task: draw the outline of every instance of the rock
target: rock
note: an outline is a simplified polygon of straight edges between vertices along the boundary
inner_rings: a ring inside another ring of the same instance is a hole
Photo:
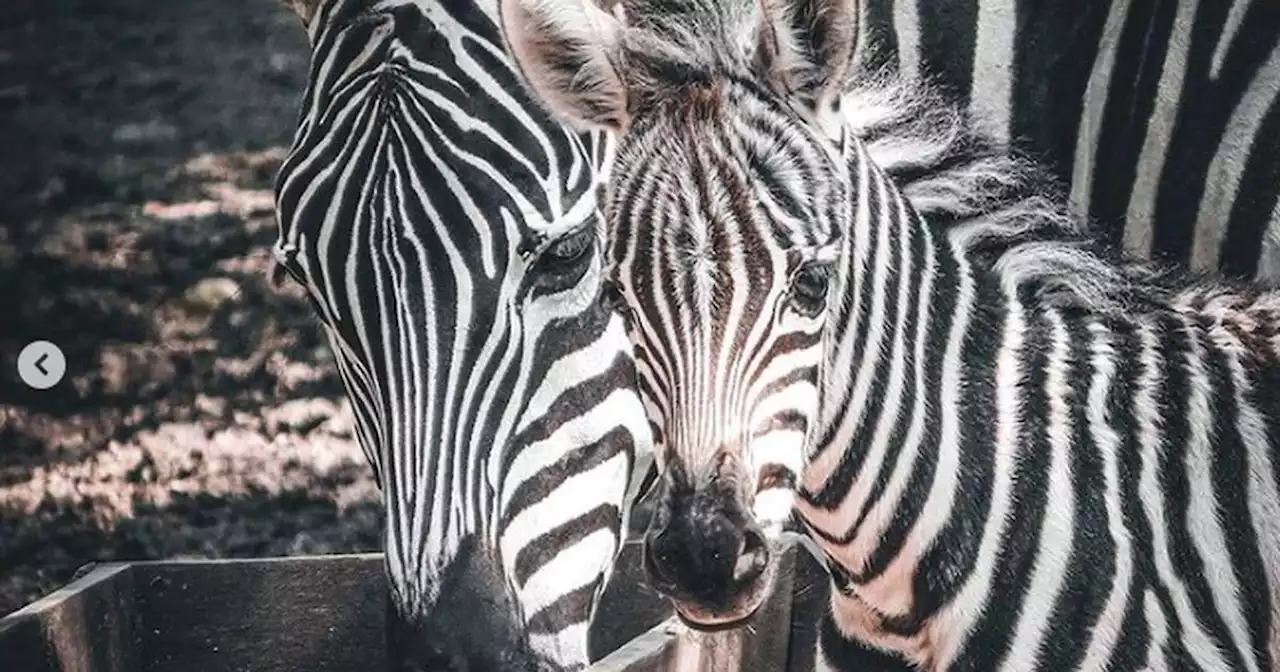
[[[178,136],[177,128],[171,124],[157,120],[153,120],[146,122],[125,124],[116,128],[112,134],[112,139],[118,143],[135,144],[173,140]]]
[[[188,289],[183,296],[183,302],[187,308],[199,311],[212,312],[228,301],[238,295],[241,289],[237,282],[228,277],[204,278]]]
[[[214,200],[197,201],[169,204],[157,201],[148,201],[143,208],[143,214],[157,219],[168,220],[209,217],[221,212],[221,206],[219,202]]]

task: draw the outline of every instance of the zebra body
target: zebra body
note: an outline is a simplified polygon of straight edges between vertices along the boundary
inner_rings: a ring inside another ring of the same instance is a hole
[[[1072,211],[1097,223],[1097,234],[1132,254],[1240,278],[1276,278],[1280,267],[1280,112],[1280,4],[1255,0],[1085,0],[1070,3],[1041,0],[971,0],[967,2],[921,2],[917,0],[868,0],[861,4],[861,42],[869,69],[888,64],[908,79],[927,78],[943,85],[982,122],[987,133],[1037,155],[1069,186]]]
[[[493,3],[390,0],[300,0],[292,3],[307,24],[314,54],[294,144],[277,180],[280,237],[275,252],[282,267],[305,288],[328,335],[354,412],[358,437],[382,489],[386,513],[384,546],[390,591],[390,637],[397,666],[407,669],[510,670],[578,669],[587,664],[587,627],[624,535],[633,477],[651,451],[623,323],[601,294],[601,224],[594,197],[599,174],[607,169],[611,144],[599,134],[578,134],[553,121],[525,95],[504,49]]]
[[[761,497],[794,484],[796,510],[833,568],[831,607],[820,628],[819,666],[829,669],[1270,669],[1280,649],[1280,464],[1280,403],[1268,390],[1280,381],[1280,292],[1191,281],[1116,257],[1078,225],[1049,179],[934,96],[869,76],[847,92],[855,3],[829,0],[764,3],[627,3],[626,25],[550,3],[504,0],[504,9],[536,28],[511,39],[538,93],[569,120],[612,128],[620,140],[606,208],[618,293],[629,314],[641,389],[657,438],[665,493],[646,540],[649,573],[690,623],[716,627],[750,617],[768,588],[774,556],[760,549]],[[559,78],[556,67],[593,63],[583,79]]]
[[[869,205],[856,217],[846,254],[865,261],[849,265],[845,285],[860,295],[836,298],[824,368],[847,378],[823,386],[823,409],[800,481],[799,514],[833,567],[832,609],[819,640],[829,669],[1254,669],[1271,669],[1280,645],[1275,621],[1280,611],[1280,504],[1274,447],[1280,435],[1280,406],[1268,389],[1280,382],[1277,294],[1217,287],[1187,287],[1100,276],[1080,247],[1065,245],[1054,210],[1017,194],[992,194],[995,214],[961,215],[937,207],[927,225],[894,190],[894,179],[863,152],[853,173],[864,176],[853,201]],[[933,175],[934,187],[946,180],[946,170]],[[974,152],[962,139],[956,153]]]

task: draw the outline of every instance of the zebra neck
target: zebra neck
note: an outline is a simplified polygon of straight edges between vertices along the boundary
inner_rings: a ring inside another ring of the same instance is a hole
[[[942,525],[952,527],[961,515],[980,526],[981,511],[953,511],[950,498],[934,494],[953,492],[973,466],[964,454],[975,438],[965,431],[966,419],[956,412],[961,406],[982,409],[994,386],[971,372],[989,370],[1003,321],[999,314],[1012,304],[995,278],[976,271],[950,239],[927,226],[878,168],[865,163],[855,175],[861,175],[841,312],[834,318],[824,367],[822,413],[802,478],[797,510],[819,543],[838,564],[863,603],[907,623],[934,605],[913,604],[913,587],[927,569],[922,542],[937,538]],[[953,575],[944,571],[927,579],[935,583]],[[933,558],[934,567],[945,567],[946,559]],[[892,582],[880,581],[892,567]]]
[[[938,391],[925,388],[920,379],[935,379],[952,353],[946,352],[956,314],[980,281],[957,247],[924,223],[891,180],[862,150],[851,161],[850,171],[856,178],[852,223],[842,255],[846,262],[839,277],[840,296],[828,327],[822,375],[821,409],[807,456],[820,480],[807,483],[810,494],[822,499],[818,489],[827,469],[819,463],[846,452],[867,455],[875,444],[901,440],[905,428],[883,427],[912,409],[898,404]],[[853,472],[840,474],[845,480],[857,475],[857,463]]]

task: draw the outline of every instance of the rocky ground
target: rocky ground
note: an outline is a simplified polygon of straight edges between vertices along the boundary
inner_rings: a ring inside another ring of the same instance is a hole
[[[332,361],[306,303],[292,287],[273,288],[266,278],[274,235],[271,185],[291,137],[307,64],[305,37],[296,19],[274,0],[5,0],[0,11],[0,615],[60,586],[85,562],[119,559],[255,556],[376,550],[381,518],[375,486],[351,433],[350,417]],[[52,390],[35,392],[18,381],[13,364],[21,347],[33,339],[53,340],[68,354],[68,376]]]

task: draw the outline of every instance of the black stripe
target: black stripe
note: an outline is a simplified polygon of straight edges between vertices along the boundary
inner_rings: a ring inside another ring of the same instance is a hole
[[[1055,603],[1040,653],[1044,669],[1077,669],[1087,651],[1093,630],[1103,610],[1115,577],[1115,543],[1108,526],[1109,513],[1106,498],[1106,484],[1101,449],[1094,440],[1088,408],[1094,370],[1091,361],[1090,343],[1092,339],[1082,316],[1067,315],[1065,319],[1070,341],[1070,352],[1065,392],[1072,432],[1069,447],[1070,486],[1073,490],[1074,520],[1071,550],[1067,561],[1065,581]]]
[[[900,333],[903,341],[902,370],[904,385],[899,395],[901,401],[884,459],[883,466],[877,475],[866,501],[849,531],[856,534],[873,508],[880,500],[890,481],[894,468],[898,463],[915,415],[914,408],[922,391],[918,389],[916,373],[925,364],[916,360],[915,345],[927,335],[919,315],[920,298],[918,294],[924,280],[928,252],[923,235],[909,229],[907,233],[898,228],[897,235],[910,235],[909,246],[906,254],[912,264],[908,274],[900,282],[907,287],[908,298],[905,304],[894,308],[894,314],[900,310],[904,313],[902,320],[886,318],[886,323],[897,326],[887,337],[891,345],[894,336]],[[889,284],[887,301],[897,305],[897,287]],[[881,418],[878,407],[869,416],[875,418]],[[924,413],[927,418],[930,409],[925,408]],[[867,432],[865,436],[871,436],[874,432]],[[872,394],[881,394],[874,390]]]
[[[976,42],[975,24],[980,0],[949,0],[945,2],[917,2],[916,6],[919,16],[921,38],[919,42],[921,67],[926,68],[926,75],[937,76],[943,88],[967,103],[970,99]]]
[[[1097,221],[1100,233],[1108,245],[1117,247],[1122,243],[1123,227],[1150,115],[1153,109],[1163,64],[1161,45],[1167,44],[1172,29],[1177,3],[1160,0],[1134,0],[1128,11],[1104,110],[1104,122],[1095,150],[1094,171],[1091,177],[1090,216]]]
[[[1251,657],[1260,670],[1272,669],[1270,650],[1271,620],[1270,582],[1260,551],[1260,540],[1255,533],[1254,522],[1271,526],[1273,519],[1256,521],[1250,508],[1250,468],[1246,438],[1240,434],[1241,410],[1236,401],[1236,391],[1227,353],[1214,346],[1216,341],[1205,338],[1206,349],[1205,366],[1211,392],[1211,478],[1213,494],[1216,498],[1216,517],[1222,526],[1230,569],[1240,591],[1235,603],[1225,608],[1233,612],[1238,605],[1248,627],[1252,646]],[[1201,318],[1200,325],[1206,334],[1214,328],[1213,319]],[[1216,570],[1222,572],[1228,569],[1215,562]],[[1260,450],[1264,447],[1254,445],[1251,449]]]
[[[877,71],[885,68],[889,72],[896,73],[900,71],[899,47],[896,32],[893,27],[894,0],[866,0],[860,4],[863,10],[860,18],[866,25],[860,32],[865,41],[859,45],[859,67],[867,71]]]
[[[1224,274],[1233,278],[1254,278],[1258,270],[1261,253],[1265,250],[1264,237],[1275,213],[1280,211],[1280,144],[1280,96],[1271,101],[1271,106],[1256,135],[1251,140],[1251,145],[1228,221],[1230,225],[1222,242],[1218,262]],[[1255,3],[1256,6],[1280,7],[1280,3]]]
[[[630,454],[634,449],[633,437],[625,427],[618,426],[608,431],[599,440],[581,445],[566,453],[532,477],[518,485],[512,494],[506,508],[499,517],[498,530],[505,530],[516,516],[546,499],[573,477],[586,473],[620,454]]]
[[[519,549],[512,563],[514,577],[517,583],[523,585],[537,571],[551,561],[561,552],[599,530],[606,529],[614,531],[616,537],[620,537],[621,510],[613,504],[601,504],[579,516],[533,539],[525,546]]]
[[[1021,357],[1019,432],[1016,440],[1019,448],[1013,474],[1012,504],[992,579],[993,591],[951,668],[959,672],[965,670],[989,670],[1009,653],[1018,618],[1022,613],[1039,547],[1048,495],[1048,479],[1051,449],[1043,424],[1049,413],[1045,389],[1048,355],[1051,350],[1051,327],[1041,314],[1027,314],[1025,319]]]
[[[1167,143],[1154,219],[1153,242],[1155,256],[1162,259],[1190,261],[1194,228],[1201,201],[1210,185],[1206,182],[1209,166],[1226,134],[1228,123],[1236,105],[1249,86],[1259,64],[1269,56],[1271,45],[1259,41],[1239,40],[1217,80],[1212,79],[1210,68],[1232,2],[1198,3],[1188,49],[1186,79],[1179,102],[1175,127]],[[1173,50],[1171,44],[1162,44],[1166,56]]]
[[[564,424],[581,416],[585,400],[591,400],[595,403],[607,399],[611,392],[619,388],[619,381],[627,381],[627,372],[633,369],[633,361],[624,353],[618,353],[610,367],[598,375],[578,382],[570,388],[565,390],[552,402],[544,413],[510,439],[515,446],[526,446],[549,437]],[[508,450],[503,456],[501,473],[507,473],[516,454]]]
[[[1008,316],[1000,290],[993,285],[978,282],[975,287],[972,313],[963,345],[965,373],[962,379],[957,424],[960,435],[959,445],[946,448],[960,453],[957,480],[957,488],[948,519],[920,560],[918,569],[913,578],[914,606],[911,622],[911,629],[931,617],[954,598],[973,570],[983,535],[983,529],[990,510],[997,426],[989,410],[996,407],[995,373],[999,339],[991,336],[999,333]]]
[[[1100,41],[1107,14],[1108,2],[1057,3],[1022,0],[1016,4],[1017,15],[1010,128],[1011,140],[1021,149],[1047,164],[1064,182],[1071,176],[1086,87],[1100,47]]]
[[[865,268],[855,268],[857,254],[851,250],[848,254],[846,287],[840,288],[849,298],[849,306],[842,306],[836,317],[838,325],[828,330],[836,334],[848,333],[851,320],[858,320],[850,343],[853,353],[851,361],[857,363],[861,361],[861,353],[866,352],[870,329],[871,299],[870,285],[874,280],[874,261],[880,253],[879,235],[872,235],[868,242]],[[825,486],[818,492],[804,494],[816,506],[835,509],[847,494],[865,459],[865,453],[845,449],[845,445],[834,445],[834,433],[839,431],[842,423],[832,423],[826,434],[819,437],[817,444],[825,450],[841,450],[843,454],[837,467]],[[870,212],[879,212],[883,207],[876,184],[873,180],[864,194]],[[847,417],[852,399],[852,389],[840,390],[839,409],[832,412],[831,417]],[[862,294],[860,312],[853,314],[853,297]],[[855,214],[859,205],[856,200],[849,205]],[[859,270],[864,276],[859,282],[853,277]]]
[[[1142,468],[1140,439],[1135,410],[1139,381],[1144,369],[1141,363],[1141,343],[1132,325],[1122,320],[1108,320],[1106,324],[1111,333],[1116,368],[1106,400],[1109,424],[1118,434],[1119,442],[1116,448],[1116,463],[1120,503],[1120,511],[1111,514],[1121,516],[1124,528],[1129,534],[1132,568],[1125,610],[1119,636],[1109,662],[1109,669],[1120,670],[1140,669],[1147,661],[1146,648],[1152,635],[1145,611],[1145,595],[1150,585],[1146,579],[1154,574],[1153,551],[1150,543],[1151,527],[1140,500],[1139,483]]]
[[[1187,361],[1190,352],[1192,336],[1183,324],[1172,318],[1161,321],[1164,330],[1161,347],[1165,359],[1168,382],[1163,405],[1166,431],[1162,445],[1159,474],[1160,488],[1166,501],[1165,520],[1152,522],[1166,526],[1174,571],[1185,586],[1191,605],[1208,636],[1217,642],[1230,669],[1245,669],[1238,652],[1230,648],[1231,639],[1224,622],[1212,601],[1208,580],[1210,574],[1193,541],[1187,524],[1189,507],[1191,501],[1185,458],[1192,430],[1188,405],[1191,395],[1191,381]]]
[[[880,672],[914,672],[916,668],[895,652],[886,651],[872,647],[855,639],[845,638],[835,624],[829,612],[823,615],[819,636],[826,659],[835,670],[864,670]]]
[[[562,595],[547,605],[527,617],[525,627],[528,635],[553,635],[560,632],[569,625],[586,621],[590,616],[594,602],[597,583],[593,582],[584,585],[566,594]]]

